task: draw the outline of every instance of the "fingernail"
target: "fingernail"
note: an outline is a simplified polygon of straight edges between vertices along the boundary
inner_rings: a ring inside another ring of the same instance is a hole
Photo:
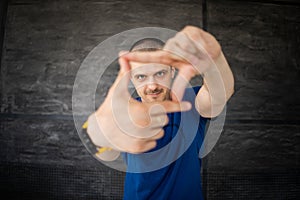
[[[122,50],[119,52],[119,56],[122,56],[128,53],[128,51]]]

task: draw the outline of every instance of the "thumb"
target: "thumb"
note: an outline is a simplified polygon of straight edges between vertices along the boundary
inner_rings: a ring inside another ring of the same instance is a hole
[[[174,81],[172,85],[171,93],[171,97],[172,101],[178,102],[181,101],[184,95],[185,90],[188,83],[184,77],[179,74],[178,74]]]
[[[118,60],[120,68],[119,71],[118,75],[114,82],[109,91],[108,96],[111,97],[115,95],[119,95],[117,96],[123,95],[128,96],[126,95],[127,93],[129,97],[128,86],[128,85],[130,81],[130,72],[131,68],[129,63],[124,57],[120,56]],[[119,55],[122,55],[123,52],[120,52]]]
[[[129,62],[125,57],[124,55],[125,55],[129,52],[127,51],[120,51],[119,54],[119,58],[118,62],[119,60],[120,69],[119,74],[123,75],[124,74],[130,71],[131,69]]]
[[[121,56],[120,56],[118,61],[120,66],[119,73],[114,84],[114,89],[120,92],[128,91],[128,85],[130,81],[130,75],[131,67],[128,60],[125,58]],[[119,56],[121,54],[120,52]]]
[[[181,101],[184,95],[185,91],[186,88],[189,83],[190,79],[194,76],[195,72],[194,74],[193,68],[187,65],[188,67],[184,68],[186,67],[181,68],[172,85],[171,93],[171,97],[172,101]]]

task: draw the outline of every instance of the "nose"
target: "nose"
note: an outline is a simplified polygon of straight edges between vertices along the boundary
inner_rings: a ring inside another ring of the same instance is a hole
[[[158,84],[154,82],[150,83],[147,85],[147,88],[151,90],[155,90],[158,86]]]
[[[158,85],[154,77],[152,76],[150,76],[147,84],[147,87],[152,90],[156,89],[158,86]]]

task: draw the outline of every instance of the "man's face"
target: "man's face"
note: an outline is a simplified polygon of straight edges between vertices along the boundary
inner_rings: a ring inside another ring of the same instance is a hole
[[[135,87],[138,94],[142,99],[143,102],[151,102],[162,101],[166,100],[170,98],[170,89],[173,75],[173,71],[171,67],[166,65],[154,63],[150,63],[144,64],[146,63],[130,62],[132,68],[131,75],[131,79]]]

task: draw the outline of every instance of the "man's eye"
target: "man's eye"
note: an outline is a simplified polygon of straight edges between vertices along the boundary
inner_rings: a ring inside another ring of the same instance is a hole
[[[161,77],[165,76],[166,72],[164,71],[159,71],[161,72],[157,72],[156,75],[157,77]]]
[[[136,75],[135,78],[136,80],[141,81],[145,79],[147,77],[144,75]]]

